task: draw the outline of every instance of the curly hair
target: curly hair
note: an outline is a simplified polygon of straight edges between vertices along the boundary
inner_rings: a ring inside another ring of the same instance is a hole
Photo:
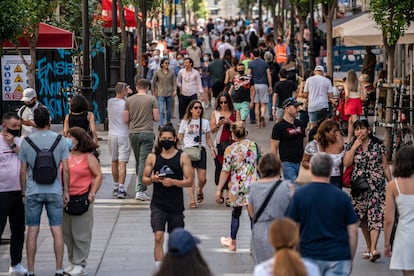
[[[73,96],[71,100],[70,105],[71,112],[78,113],[84,112],[89,110],[89,104],[87,100],[83,95],[77,94]]]
[[[68,130],[68,135],[69,135],[75,138],[78,142],[78,144],[73,147],[72,150],[78,151],[82,153],[90,153],[97,149],[98,145],[94,142],[90,135],[82,128],[78,127],[73,127]]]

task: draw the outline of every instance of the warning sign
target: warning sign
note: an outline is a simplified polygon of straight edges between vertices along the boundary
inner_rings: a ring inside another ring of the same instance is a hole
[[[3,55],[1,58],[1,66],[2,70],[1,79],[2,83],[1,88],[1,96],[4,101],[19,101],[22,97],[22,91],[28,87],[27,69],[19,55]],[[29,64],[31,62],[30,55],[24,55],[25,59]]]
[[[14,82],[17,83],[23,82],[23,80],[19,74],[18,74],[15,79]]]
[[[19,92],[19,93],[23,92],[23,90],[21,86],[20,85],[19,83],[16,87],[15,91],[13,92]]]
[[[15,68],[14,72],[17,73],[22,73],[23,71],[20,65],[17,65]]]

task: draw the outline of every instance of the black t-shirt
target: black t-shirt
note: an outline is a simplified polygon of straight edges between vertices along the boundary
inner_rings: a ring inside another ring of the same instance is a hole
[[[153,183],[154,187],[153,190],[153,194],[151,202],[151,206],[162,210],[167,213],[176,213],[180,214],[184,211],[183,194],[183,188],[175,186],[167,187],[164,186],[160,183]],[[177,154],[173,157],[169,159],[164,158],[160,155],[156,155],[156,161],[154,167],[154,172],[165,173],[167,177],[180,180],[184,179],[183,171],[181,165],[180,159],[182,151],[178,150]]]
[[[278,98],[279,98],[277,107],[282,108],[283,101],[288,98],[293,96],[292,95],[293,91],[296,91],[297,87],[295,83],[294,82],[289,80],[284,80],[286,81],[280,81],[275,84],[273,90],[274,93],[278,94]]]
[[[282,119],[281,121],[273,126],[272,135],[271,139],[275,140],[279,140],[279,145],[278,149],[280,158],[282,162],[287,162],[300,163],[302,159],[304,150],[304,143],[303,138],[306,136],[305,131],[305,125],[301,120],[295,119],[293,125],[286,121],[287,120]]]
[[[232,95],[233,101],[234,102],[236,103],[249,102],[251,101],[250,96],[250,90],[251,88],[254,84],[253,78],[251,76],[245,75],[239,76],[241,75],[236,75],[233,79],[233,86],[234,90]]]

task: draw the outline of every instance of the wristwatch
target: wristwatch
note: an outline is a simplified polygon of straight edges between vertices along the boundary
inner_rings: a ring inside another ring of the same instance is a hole
[[[18,146],[14,143],[9,147],[12,149],[16,148]]]

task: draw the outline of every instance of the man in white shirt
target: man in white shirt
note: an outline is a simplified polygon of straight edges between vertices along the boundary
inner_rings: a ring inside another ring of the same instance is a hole
[[[184,58],[184,68],[179,71],[177,77],[177,85],[180,89],[179,102],[179,111],[180,119],[182,119],[185,113],[187,107],[189,103],[193,100],[197,99],[198,93],[203,94],[203,89],[201,81],[201,77],[199,71],[193,69],[193,60],[190,58]]]
[[[333,88],[330,80],[324,76],[324,67],[319,65],[315,67],[314,72],[315,75],[307,79],[305,84],[304,91],[304,97],[308,99],[308,110],[310,125],[310,129],[317,125],[318,119],[318,111],[325,109],[329,109],[329,102],[333,102]]]
[[[28,136],[33,132],[33,128],[36,127],[35,122],[34,124],[33,114],[34,110],[40,106],[42,105],[37,101],[37,95],[36,91],[32,88],[28,88],[23,91],[23,96],[20,101],[24,102],[24,104],[17,112],[18,116],[22,119],[22,131],[21,135],[24,137]]]
[[[125,99],[128,94],[132,93],[132,91],[126,83],[122,82],[118,82],[115,88],[116,92],[116,97],[108,100],[108,118],[109,122],[108,143],[109,150],[112,160],[112,174],[114,183],[113,196],[123,199],[126,197],[126,193],[124,185],[126,174],[126,164],[128,163],[131,151],[129,140],[128,124],[125,123],[123,119],[123,113],[125,106]]]

